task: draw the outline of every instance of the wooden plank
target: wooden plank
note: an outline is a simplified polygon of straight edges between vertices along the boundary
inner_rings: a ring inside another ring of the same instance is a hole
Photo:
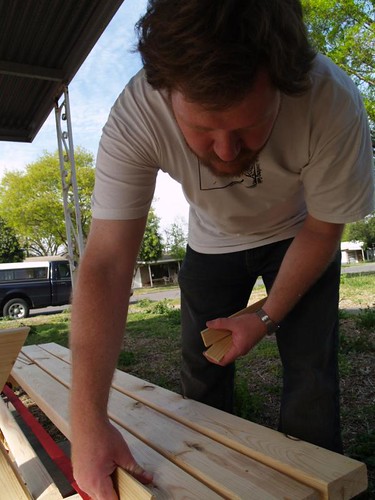
[[[134,434],[171,461],[223,496],[229,498],[249,498],[262,500],[266,498],[279,498],[283,495],[296,499],[301,498],[318,498],[314,491],[301,485],[293,480],[235,451],[156,411],[116,391],[112,391],[109,403],[109,414],[112,419]]]
[[[42,364],[44,367],[48,361],[46,355],[37,348],[30,346],[25,350],[29,356],[31,352],[34,348],[35,350],[34,356],[32,356],[32,358],[35,363]],[[67,375],[66,364],[60,377],[57,375],[56,368],[56,359],[50,359],[50,364],[51,362],[50,371],[51,369],[55,371],[54,376],[56,376],[61,379],[61,376],[64,377]],[[121,411],[123,414],[123,405],[121,405]],[[133,425],[137,425],[138,420],[137,418],[135,424]],[[167,429],[168,425],[162,425]],[[159,427],[160,429],[160,426],[156,426]]]
[[[216,343],[226,337],[231,336],[231,330],[219,329],[207,328],[201,332],[202,339],[205,346],[205,347],[209,347],[215,343]]]
[[[367,489],[367,475],[366,466],[360,462],[324,449],[303,441],[291,439],[279,432],[215,409],[192,400],[188,400],[177,394],[120,371],[116,371],[112,386],[143,403],[148,405],[212,438],[304,483],[318,490],[324,498],[349,499]]]
[[[8,445],[19,472],[24,481],[27,485],[28,489],[34,498],[40,500],[58,500],[63,498],[53,480],[45,468],[10,412],[0,397],[0,427],[3,434]]]
[[[158,500],[181,499],[195,499],[200,498],[210,500],[217,500],[221,498],[213,491],[189,475],[132,435],[123,428],[113,422],[125,438],[136,460],[147,470],[154,474],[154,484],[146,487]],[[32,363],[28,364],[16,361],[12,374],[17,381],[42,410],[68,439],[70,434],[68,409],[69,405],[69,390],[36,364]],[[70,376],[70,367],[65,363],[64,373],[63,377]],[[120,491],[120,500],[127,499],[126,492]],[[38,355],[47,359],[42,350]]]
[[[115,488],[118,494],[121,492],[126,492],[126,500],[154,500],[155,496],[143,485],[139,482],[134,480],[134,479],[131,475],[120,468],[117,468],[113,475],[113,477]]]
[[[137,378],[123,372],[117,371],[112,385],[132,397],[161,411],[179,421],[259,461],[295,478],[308,485],[319,490],[324,498],[336,498],[349,499],[363,491],[367,488],[367,477],[366,466],[362,463],[347,457],[332,452],[303,441],[291,439],[276,431],[218,410],[209,407],[201,403],[183,398],[179,395]]]
[[[231,333],[229,330],[215,329],[211,328],[207,328],[201,332],[202,339],[206,347],[208,347],[221,339],[226,336],[231,335]],[[267,297],[262,299],[233,314],[229,317],[234,317],[248,313],[252,313],[260,309],[267,299]]]
[[[317,493],[311,489],[290,478],[271,469],[207,437],[192,429],[174,421],[172,416],[168,417],[116,391],[112,391],[109,406],[109,415],[113,421],[145,442],[154,449],[221,495],[231,498],[245,498],[248,494],[253,499],[278,498],[284,494],[294,498],[317,498]],[[52,355],[49,360],[46,351],[42,351],[40,346],[28,346],[22,350],[28,356],[37,364],[64,383],[70,384],[68,366],[66,362],[61,362]]]
[[[21,348],[23,345],[29,332],[30,328],[26,327],[18,327],[20,328],[8,329],[1,329],[0,332],[0,391],[3,388],[11,371],[13,365]]]
[[[318,490],[323,498],[346,500],[352,498],[367,489],[367,475],[366,466],[360,462],[305,442],[291,439],[276,431],[229,414],[192,400],[188,400],[179,395],[121,371],[116,370],[112,386],[125,394],[206,435],[292,477]],[[67,349],[54,343],[43,344],[43,349],[69,364],[72,353]]]
[[[223,338],[222,338],[211,345],[206,351],[206,355],[212,359],[217,361],[218,362],[223,358],[230,348],[232,344],[232,337],[233,336],[229,335]]]
[[[10,459],[2,443],[0,441],[0,500],[32,500],[32,497],[26,488],[16,468]]]
[[[201,403],[183,398],[179,395],[121,371],[116,370],[112,386],[143,403],[148,405],[169,416],[259,461],[295,478],[319,491],[323,498],[332,498],[349,499],[367,489],[367,472],[364,464],[348,457],[343,456],[305,442],[293,440],[276,431],[215,409]],[[70,350],[54,343],[44,344],[42,348],[70,364]]]

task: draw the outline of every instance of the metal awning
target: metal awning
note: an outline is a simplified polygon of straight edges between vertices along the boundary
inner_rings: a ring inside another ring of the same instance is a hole
[[[32,142],[34,138],[68,85],[124,0],[0,0],[0,140],[9,141]]]

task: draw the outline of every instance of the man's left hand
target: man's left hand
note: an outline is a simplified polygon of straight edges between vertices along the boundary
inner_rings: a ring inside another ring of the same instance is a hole
[[[232,344],[229,350],[219,362],[207,356],[205,352],[203,353],[210,362],[223,366],[230,364],[238,358],[247,354],[266,334],[266,328],[255,314],[244,314],[239,316],[230,318],[220,318],[206,322],[208,328],[229,330],[232,335]]]

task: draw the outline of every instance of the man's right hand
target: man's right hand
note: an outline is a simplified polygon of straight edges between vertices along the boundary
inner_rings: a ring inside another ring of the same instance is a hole
[[[72,457],[74,477],[79,487],[94,500],[119,500],[114,488],[111,476],[118,465],[133,476],[139,481],[144,484],[152,482],[152,474],[148,473],[136,462],[120,432],[112,425],[108,422],[106,425],[101,424],[99,428],[94,431],[86,429],[76,435],[73,440]]]

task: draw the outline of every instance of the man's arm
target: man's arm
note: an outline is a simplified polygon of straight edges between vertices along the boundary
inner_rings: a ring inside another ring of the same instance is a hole
[[[334,224],[320,221],[309,215],[290,246],[285,256],[275,281],[263,309],[275,323],[279,323],[293,308],[301,298],[319,278],[332,260],[339,246],[344,224]],[[227,329],[232,331],[232,347],[224,357],[219,364],[223,366],[246,354],[251,349],[266,335],[266,327],[255,314],[246,314],[233,318],[222,318],[207,322],[208,327],[220,329]]]
[[[292,243],[286,254],[266,303],[263,308],[275,322],[279,323],[318,279],[326,269],[334,257],[339,247],[344,225],[340,224],[334,224],[320,221],[308,215],[303,226]]]
[[[146,218],[124,221],[93,220],[84,256],[79,266],[77,282],[73,294],[71,337],[70,342],[72,354],[71,429],[74,474],[79,486],[93,498],[107,500],[117,499],[110,476],[117,465],[127,469],[143,482],[149,482],[152,478],[137,465],[119,432],[108,423],[107,406],[110,385],[123,338],[135,262],[138,251],[144,232]]]

